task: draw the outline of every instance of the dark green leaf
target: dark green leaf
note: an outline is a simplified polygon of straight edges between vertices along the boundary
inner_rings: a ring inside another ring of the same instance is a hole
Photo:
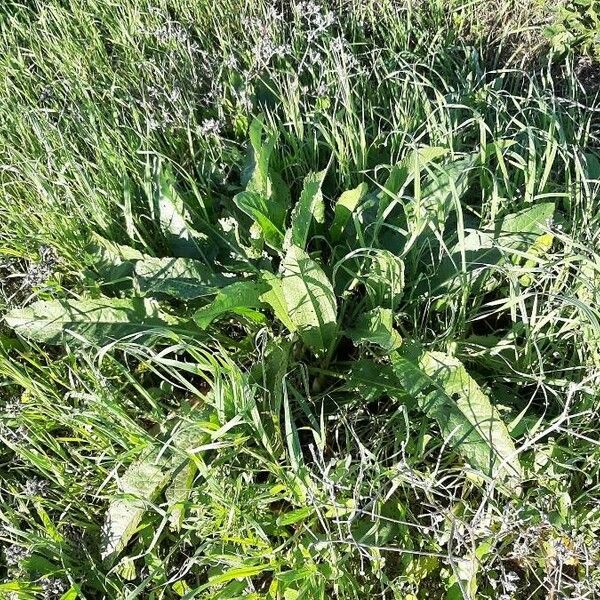
[[[243,316],[255,321],[262,321],[265,317],[258,311],[263,305],[262,295],[270,291],[269,285],[263,282],[249,281],[240,281],[232,284],[220,290],[213,302],[197,311],[194,315],[194,320],[201,329],[205,329],[215,320],[225,315],[232,313]]]
[[[215,274],[209,267],[197,260],[186,258],[148,258],[137,262],[135,266],[135,272],[141,291],[148,294],[166,294],[182,300],[190,300],[216,293],[218,289],[231,284],[232,279],[219,274]]]
[[[402,342],[400,335],[394,330],[393,315],[392,310],[379,307],[365,313],[359,317],[355,326],[345,334],[356,343],[370,343],[378,345],[386,351],[391,351],[399,347]]]

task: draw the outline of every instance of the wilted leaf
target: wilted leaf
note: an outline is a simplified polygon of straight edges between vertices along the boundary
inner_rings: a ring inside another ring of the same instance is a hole
[[[284,296],[290,318],[296,327],[300,336],[306,345],[318,354],[326,352],[335,339],[337,331],[337,305],[335,295],[330,282],[320,267],[300,248],[296,246],[291,246],[288,251],[283,262],[283,278],[282,283]]]

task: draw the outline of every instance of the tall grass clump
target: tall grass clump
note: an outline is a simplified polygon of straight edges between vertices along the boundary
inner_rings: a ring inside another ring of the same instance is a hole
[[[0,595],[8,598],[435,599],[595,598],[600,592],[599,502],[600,316],[599,105],[592,38],[572,24],[594,22],[594,3],[527,3],[350,0],[300,2],[152,0],[7,2],[0,8],[0,441]]]

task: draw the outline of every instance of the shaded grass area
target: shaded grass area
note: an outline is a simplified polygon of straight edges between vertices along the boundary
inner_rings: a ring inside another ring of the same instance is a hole
[[[598,101],[575,56],[543,32],[558,16],[544,3],[334,2],[330,4],[219,1],[7,3],[1,10],[0,219],[3,303],[7,309],[39,299],[120,296],[119,285],[108,289],[98,277],[94,233],[155,257],[169,256],[169,244],[150,212],[157,161],[172,168],[175,184],[198,227],[206,216],[238,219],[244,243],[251,223],[234,209],[232,197],[244,188],[249,124],[261,114],[266,132],[278,135],[270,164],[298,198],[306,175],[330,165],[323,187],[327,216],[341,193],[363,182],[374,192],[386,184],[391,167],[421,147],[441,148],[445,163],[433,163],[392,199],[398,207],[413,206],[427,180],[442,188],[447,164],[470,158],[468,184],[451,189],[452,217],[429,228],[419,251],[404,255],[406,285],[393,322],[402,335],[461,360],[497,408],[518,449],[523,475],[519,490],[504,494],[486,484],[443,439],[443,427],[414,408],[414,400],[390,387],[379,395],[374,384],[390,364],[385,354],[346,339],[337,347],[336,361],[373,360],[378,367],[369,384],[343,385],[328,367],[301,348],[282,361],[284,340],[244,319],[216,324],[208,336],[160,339],[155,346],[126,341],[109,350],[48,347],[18,338],[3,324],[0,330],[1,423],[0,593],[21,597],[146,598],[497,598],[594,597],[598,592],[598,404],[600,267]],[[154,451],[187,457],[194,468],[181,470],[186,495],[175,499],[159,494],[146,499],[148,509],[126,548],[112,561],[102,560],[102,525],[125,468]],[[507,215],[549,202],[556,207],[540,241],[500,265],[484,262],[485,286],[461,265],[451,286],[440,274],[443,265],[461,263],[470,231],[488,230]],[[193,452],[176,447],[173,419],[197,426],[206,436]],[[272,410],[274,385],[286,390],[287,409]],[[330,248],[318,238],[309,249],[328,265]],[[349,303],[348,313],[357,317],[363,305]],[[183,314],[187,305],[174,303],[170,313]],[[392,231],[384,217],[374,227]],[[447,240],[459,240],[455,256]],[[288,445],[293,430],[299,447]]]

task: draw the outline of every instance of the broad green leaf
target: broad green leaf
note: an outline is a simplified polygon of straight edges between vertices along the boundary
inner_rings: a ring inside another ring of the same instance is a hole
[[[208,266],[197,260],[186,258],[154,258],[149,257],[138,261],[135,266],[135,273],[141,291],[147,294],[165,294],[183,300],[190,300],[216,293],[218,289],[231,284],[232,280],[219,274],[215,274]]]
[[[416,345],[410,345],[401,353],[392,354],[392,362],[395,372],[408,393],[417,398],[421,409],[431,418],[436,420],[445,440],[453,447],[474,467],[489,477],[503,480],[521,477],[521,469],[515,447],[505,425],[487,397],[457,359],[439,352],[424,351]]]
[[[199,425],[203,416],[208,415],[209,408],[203,413],[199,413],[194,421],[190,422],[175,421],[167,441],[167,446],[158,445],[150,450],[141,458],[129,466],[118,482],[119,495],[110,502],[105,518],[102,530],[101,555],[103,559],[112,562],[125,547],[136,532],[147,510],[176,474],[185,469],[189,462],[186,452],[198,445],[206,442],[211,437]]]
[[[223,574],[213,576],[209,578],[209,585],[219,585],[230,581],[234,579],[253,577],[267,570],[273,570],[273,566],[268,563],[262,565],[233,567],[227,570]]]
[[[527,251],[544,232],[544,228],[552,221],[555,211],[555,204],[551,202],[547,202],[534,205],[530,207],[504,217],[499,223],[496,228],[496,238],[502,247],[514,250]]]
[[[310,229],[313,219],[322,221],[324,213],[324,205],[321,187],[328,169],[322,171],[317,173],[312,173],[306,176],[300,198],[292,212],[290,229],[286,232],[285,243],[286,248],[293,245],[305,251],[308,241]]]
[[[91,251],[93,255],[94,263],[92,267],[94,271],[94,275],[99,278],[101,284],[112,292],[124,289],[131,289],[135,262],[147,257],[143,253],[129,246],[116,243],[106,239],[99,235],[93,233],[93,240]]]
[[[290,318],[296,327],[301,338],[316,354],[326,353],[335,339],[337,332],[337,307],[336,298],[330,282],[318,264],[311,259],[301,248],[294,245],[289,248],[282,265],[283,271],[282,289]]]
[[[448,152],[447,148],[426,146],[410,152],[396,165],[391,169],[390,174],[383,187],[382,195],[396,195],[410,182],[420,177],[422,170],[431,162],[446,155]]]
[[[364,399],[367,402],[378,399],[383,396],[388,396],[402,403],[406,403],[408,398],[405,390],[391,365],[387,364],[379,363],[366,359],[361,359],[351,363],[349,370],[339,374],[339,377],[345,380],[343,390],[355,392],[359,393]]]
[[[481,569],[482,562],[483,557],[490,552],[494,548],[494,544],[488,541],[483,541],[475,549],[471,548],[466,555],[458,560],[452,565],[453,573],[448,579],[447,584],[448,588],[445,597],[446,600],[476,600],[478,587],[478,575]],[[448,523],[449,528],[454,528],[454,522]]]
[[[103,560],[115,558],[125,547],[138,528],[148,507],[148,503],[153,502],[171,478],[172,468],[168,467],[166,459],[159,459],[144,458],[132,464],[118,481],[119,493],[125,497],[113,500],[110,504],[106,515],[102,535],[102,556]]]
[[[368,270],[362,280],[369,297],[369,305],[374,308],[381,307],[385,308],[396,309],[401,302],[404,291],[404,264],[402,260],[387,250],[377,250],[370,254],[362,268]]]
[[[330,234],[331,240],[335,243],[340,239],[346,225],[352,214],[360,202],[367,192],[368,188],[367,183],[361,183],[355,188],[342,193],[335,206],[334,218],[331,227]]]
[[[267,199],[271,197],[272,191],[272,183],[269,174],[269,166],[270,158],[276,142],[276,136],[270,135],[267,139],[266,143],[263,143],[262,135],[263,131],[263,122],[259,119],[254,119],[249,128],[250,146],[248,149],[248,161],[244,168],[242,175],[242,185],[245,186],[246,191],[255,192]]]
[[[169,521],[172,529],[178,531],[181,529],[185,515],[185,504],[189,499],[195,477],[197,472],[197,468],[194,462],[190,460],[181,466],[174,475],[171,482],[165,491],[165,495],[169,509]]]
[[[250,371],[249,380],[250,385],[256,389],[256,394],[262,398],[256,405],[257,418],[261,421],[260,425],[254,424],[254,430],[262,436],[262,431],[267,439],[262,442],[265,448],[270,448],[273,456],[280,455],[284,446],[280,421],[281,417],[281,410],[284,400],[284,389],[286,385],[286,375],[290,369],[289,362],[291,343],[285,339],[269,339],[258,361],[253,364]]]
[[[93,232],[92,236],[94,249],[100,254],[102,258],[111,264],[115,265],[125,261],[135,261],[145,259],[146,255],[132,247],[111,241]]]
[[[314,508],[309,506],[296,509],[281,515],[277,518],[276,523],[279,526],[285,526],[297,523],[304,520],[313,514],[315,510]]]
[[[356,343],[369,343],[376,344],[388,352],[398,348],[402,342],[401,336],[395,330],[393,326],[393,314],[392,310],[380,307],[367,312],[360,316],[354,327],[347,332],[347,336]]]
[[[554,235],[550,232],[544,232],[543,228],[548,226],[552,222],[555,207],[553,203],[543,203],[530,208],[526,213],[522,211],[516,215],[507,223],[505,218],[503,227],[518,228],[522,230],[509,236],[513,241],[510,248],[525,251],[527,258],[522,266],[523,275],[518,279],[522,285],[527,286],[533,283],[535,270],[544,260],[545,255],[551,250],[554,240]],[[515,257],[514,262],[521,262],[521,257]]]
[[[543,257],[551,250],[554,240],[553,234],[549,233],[545,233],[537,238],[527,251],[528,258],[523,266],[523,270],[530,271],[540,264],[544,259]],[[530,285],[533,281],[533,276],[527,273],[520,278],[520,282],[524,285]]]
[[[10,594],[17,594],[16,598],[23,598],[27,600],[33,600],[36,596],[33,591],[31,583],[15,580],[11,581],[7,580],[0,583],[0,593],[7,595],[2,597],[12,598]]]
[[[438,294],[457,292],[463,285],[469,285],[474,292],[480,288],[485,272],[494,273],[489,267],[501,264],[503,257],[501,250],[496,246],[492,233],[488,231],[474,230],[467,233],[464,237],[461,245],[458,244],[452,248],[451,254],[442,259],[433,276],[422,279],[414,289],[414,295],[427,294],[430,298]]]
[[[289,186],[288,186],[279,173],[270,168],[270,176],[272,187],[271,200],[275,202],[282,212],[286,215],[291,202],[291,198]]]
[[[553,216],[555,208],[554,203],[542,203],[509,215],[500,220],[494,230],[473,230],[468,232],[460,243],[456,244],[440,263],[434,276],[423,281],[418,285],[415,291],[417,295],[426,293],[430,296],[445,293],[451,293],[468,284],[475,293],[480,288],[486,274],[490,276],[494,272],[490,267],[503,264],[507,258],[507,253],[515,252],[528,253],[532,258],[524,267],[531,268],[539,257],[549,250],[553,238],[543,232],[543,228]]]
[[[268,245],[277,250],[281,250],[284,237],[284,231],[285,211],[278,206],[277,203],[258,193],[245,191],[237,194],[233,200],[237,207],[254,220],[261,229],[265,240]]]
[[[405,205],[407,220],[407,225],[410,235],[404,250],[405,255],[420,237],[419,249],[430,244],[430,239],[435,239],[434,233],[428,229],[432,228],[438,231],[443,231],[448,217],[468,189],[470,170],[477,158],[473,155],[442,166],[438,165],[429,171],[429,180],[411,202]]]
[[[208,305],[198,310],[194,315],[194,320],[201,329],[205,329],[215,320],[227,314],[232,313],[244,316],[255,321],[262,321],[265,317],[258,311],[263,305],[262,296],[270,290],[269,285],[263,282],[249,281],[240,281],[232,284],[219,290],[215,299]]]
[[[429,171],[430,182],[422,188],[420,201],[415,207],[414,213],[418,220],[432,220],[435,225],[439,226],[444,224],[449,213],[454,207],[456,202],[461,199],[467,189],[469,180],[469,170],[476,160],[472,155],[439,167]]]
[[[35,341],[51,344],[74,343],[84,343],[101,344],[121,339],[134,334],[140,334],[136,340],[151,334],[158,328],[169,328],[176,331],[180,331],[179,321],[162,313],[156,303],[149,299],[138,298],[124,299],[101,298],[93,300],[73,300],[39,301],[27,307],[11,311],[5,317],[6,324],[20,335]]]
[[[77,584],[75,584],[69,588],[62,596],[60,596],[59,600],[78,600],[76,599],[80,597],[80,586]]]
[[[190,225],[190,216],[181,197],[176,190],[174,177],[169,166],[163,167],[161,162],[157,160],[154,165],[153,174],[152,200],[154,213],[174,256],[193,258],[205,258],[199,243],[205,236],[195,231]]]
[[[285,327],[291,332],[296,331],[296,326],[289,314],[284,294],[282,279],[276,275],[268,271],[262,271],[262,280],[268,285],[268,289],[260,296],[261,301],[271,307],[278,320],[282,322]]]

